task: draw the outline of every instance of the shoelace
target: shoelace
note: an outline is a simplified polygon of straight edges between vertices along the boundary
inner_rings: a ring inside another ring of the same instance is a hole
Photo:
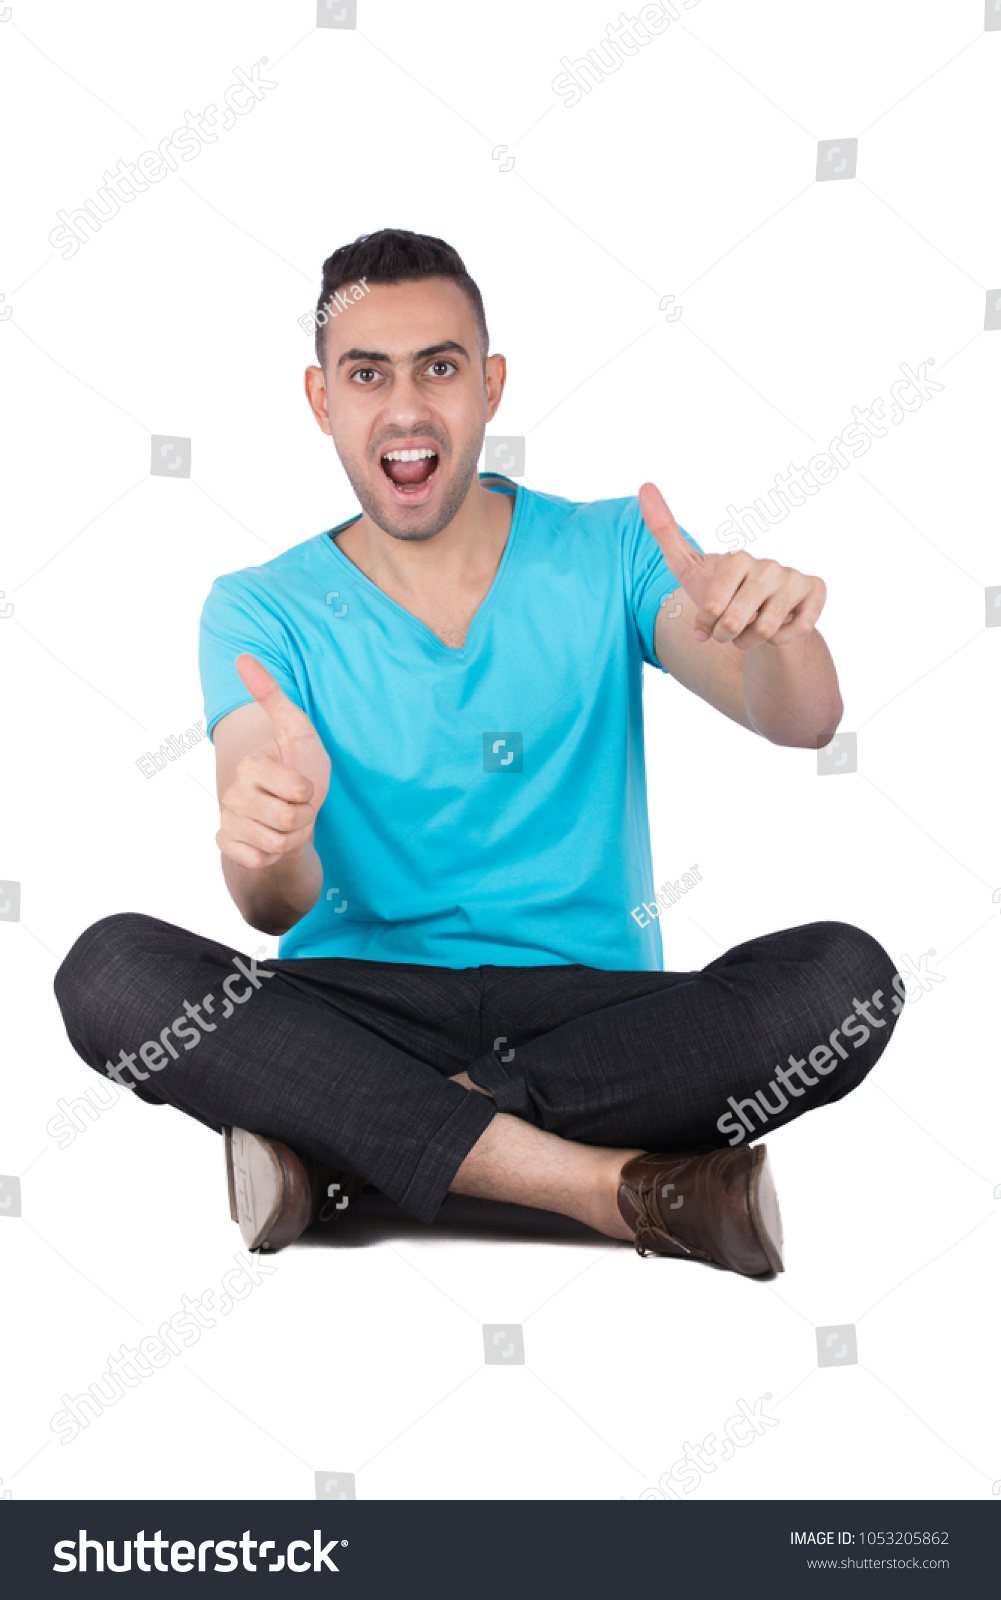
[[[654,1195],[667,1174],[657,1174],[649,1190],[636,1189],[626,1186],[630,1202],[638,1212],[634,1242],[637,1253],[643,1256],[649,1253],[657,1253],[645,1248],[644,1237],[649,1235],[655,1239],[671,1243],[686,1255],[708,1260],[713,1259],[708,1253],[689,1245],[665,1224],[655,1204]]]

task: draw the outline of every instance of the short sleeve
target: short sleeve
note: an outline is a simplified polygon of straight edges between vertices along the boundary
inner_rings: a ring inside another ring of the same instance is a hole
[[[626,589],[639,639],[643,658],[648,664],[664,671],[655,653],[655,627],[662,601],[678,587],[678,580],[668,567],[659,545],[647,528],[639,506],[638,497],[629,502],[624,550]],[[680,531],[688,543],[699,553],[704,553],[695,539],[679,524]]]
[[[216,579],[202,609],[199,631],[199,664],[207,732],[211,738],[215,724],[230,711],[253,700],[235,667],[236,657],[245,652],[255,657],[274,677],[289,699],[302,709],[302,700],[292,669],[284,620],[236,573]]]

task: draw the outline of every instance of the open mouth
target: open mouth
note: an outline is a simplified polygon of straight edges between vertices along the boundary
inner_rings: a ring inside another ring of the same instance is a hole
[[[437,452],[427,447],[390,450],[381,456],[381,468],[399,497],[410,499],[421,497],[427,493],[438,469],[439,459]]]

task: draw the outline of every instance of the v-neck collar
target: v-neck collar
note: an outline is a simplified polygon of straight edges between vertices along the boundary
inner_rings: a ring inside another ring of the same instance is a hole
[[[473,634],[479,633],[483,620],[492,608],[511,561],[512,550],[519,531],[525,491],[522,485],[515,484],[514,503],[510,527],[502,556],[491,584],[470,621],[464,645],[459,649],[445,645],[428,625],[375,584],[337,545],[334,535],[344,531],[361,517],[361,513],[321,535],[324,544],[337,562],[348,567],[353,575],[362,585],[367,586],[382,604],[404,619],[438,650],[445,658],[463,660],[468,658]]]

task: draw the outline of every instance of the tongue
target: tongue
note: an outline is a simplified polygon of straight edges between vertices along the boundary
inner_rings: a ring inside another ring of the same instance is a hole
[[[427,457],[418,460],[404,461],[389,461],[384,464],[386,471],[392,482],[398,486],[407,486],[424,483],[436,466],[436,457]]]

